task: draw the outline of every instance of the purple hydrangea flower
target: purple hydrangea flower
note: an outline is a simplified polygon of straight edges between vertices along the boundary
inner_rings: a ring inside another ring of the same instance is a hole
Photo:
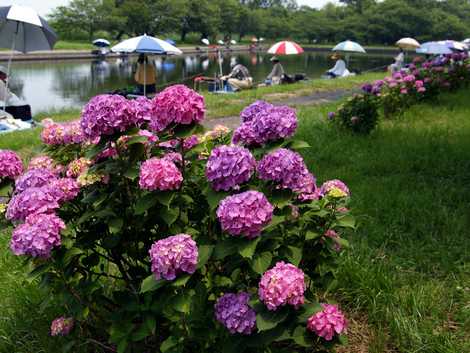
[[[125,130],[133,126],[138,125],[138,117],[135,112],[134,105],[128,100],[124,96],[104,94],[93,97],[83,109],[80,122],[84,135],[91,140],[98,138],[103,135],[110,135],[116,132]]]
[[[60,191],[58,195],[58,202],[60,203],[72,200],[79,194],[80,190],[80,186],[76,180],[72,178],[60,178],[52,181],[52,187]]]
[[[252,121],[259,112],[269,109],[273,107],[273,105],[264,101],[259,100],[244,108],[244,109],[240,114],[240,115],[242,122],[245,122]]]
[[[151,268],[157,280],[163,278],[167,280],[173,280],[182,272],[191,274],[195,272],[198,260],[198,250],[196,242],[192,239],[190,235],[184,234],[178,234],[158,241],[153,244],[149,252],[152,264]]]
[[[50,257],[51,252],[54,247],[57,247],[61,245],[60,232],[65,229],[65,224],[56,214],[31,214],[26,219],[26,223],[21,224],[14,229],[12,236],[10,247],[15,255],[29,255],[33,257],[39,257],[46,258]]]
[[[29,163],[28,168],[28,170],[37,169],[47,169],[49,170],[57,176],[61,174],[65,168],[61,165],[56,164],[54,160],[48,156],[42,155],[39,156],[33,157]]]
[[[136,116],[136,123],[139,125],[150,122],[152,119],[152,113],[153,105],[152,100],[147,98],[148,97],[140,96],[136,99],[131,101],[131,103],[133,106],[134,112]]]
[[[251,122],[247,122],[240,125],[234,132],[232,138],[232,143],[237,144],[243,144],[249,146],[255,145],[258,144],[258,140],[255,131]]]
[[[15,179],[17,177],[23,172],[23,165],[21,160],[19,156],[15,152],[8,150],[0,150],[0,179],[3,178]]]
[[[172,161],[166,158],[155,158],[155,157],[145,161],[141,166],[140,173],[139,185],[141,189],[150,190],[174,190],[179,188],[183,180],[183,177],[180,171]]]
[[[287,304],[291,305],[297,308],[304,303],[304,293],[306,288],[303,271],[291,264],[280,261],[272,268],[264,273],[259,284],[258,293],[261,301],[266,305],[269,310],[277,310],[278,308]]]
[[[327,116],[328,118],[328,120],[334,120],[335,116],[336,118],[336,113],[334,112],[328,112]]]
[[[20,193],[27,189],[31,187],[40,187],[50,183],[57,179],[56,175],[48,169],[40,168],[34,169],[29,170],[15,181],[15,188],[16,192]]]
[[[307,324],[307,329],[322,337],[328,341],[332,340],[335,334],[340,334],[347,329],[347,322],[343,314],[336,305],[322,304],[323,310],[313,315],[308,319]]]
[[[8,205],[6,215],[7,219],[14,220],[23,220],[28,216],[32,214],[47,213],[52,212],[59,208],[59,197],[60,193],[56,188],[49,185],[46,185],[41,187],[35,187],[29,188],[22,192],[13,196]]]
[[[256,329],[256,312],[247,304],[251,296],[246,292],[237,293],[227,293],[218,299],[215,305],[215,318],[233,334],[239,333],[240,334],[249,335]]]
[[[163,131],[165,129],[171,124],[183,124],[200,123],[204,119],[205,111],[205,107],[204,98],[193,90],[181,84],[168,87],[157,95],[153,101],[152,119],[149,125],[150,129],[157,132]]]
[[[263,227],[269,224],[272,218],[274,208],[269,202],[263,193],[256,191],[247,191],[245,192],[227,197],[221,201],[217,210],[217,216],[223,230],[234,236],[245,236],[251,239],[260,235]]]
[[[251,177],[256,167],[256,161],[248,149],[236,146],[221,146],[212,150],[206,166],[206,175],[212,186],[217,191],[222,190],[227,191],[231,189],[238,189],[240,184],[247,182]]]
[[[193,135],[189,137],[184,139],[183,144],[183,149],[186,151],[190,150],[199,144],[199,138],[197,135]]]
[[[70,317],[68,318],[63,317],[59,317],[52,321],[50,331],[51,336],[66,336],[70,333],[74,326],[74,319]]]
[[[350,192],[348,186],[347,188],[346,184],[339,180],[335,179],[327,181],[321,186],[320,191],[322,195],[333,197],[343,197],[350,196]]]
[[[314,190],[316,181],[314,177],[308,170],[300,154],[284,148],[280,148],[263,157],[263,159],[258,163],[257,171],[260,179],[273,181],[280,184],[281,187],[300,193],[312,193]]]

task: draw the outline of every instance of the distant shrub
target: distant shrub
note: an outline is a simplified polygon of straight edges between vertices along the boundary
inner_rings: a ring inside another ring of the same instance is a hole
[[[376,126],[379,118],[377,98],[370,94],[359,94],[350,98],[343,104],[339,108],[332,118],[331,120],[336,124],[344,128],[360,134],[369,134]]]

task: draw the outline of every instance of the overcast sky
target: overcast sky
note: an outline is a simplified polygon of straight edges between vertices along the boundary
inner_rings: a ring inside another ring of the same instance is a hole
[[[50,12],[54,7],[61,5],[67,4],[70,0],[0,0],[0,6],[7,6],[12,4],[25,5],[32,7],[37,10],[40,14],[44,16]],[[306,5],[314,7],[320,7],[324,6],[327,2],[335,2],[338,0],[297,0],[299,5]]]

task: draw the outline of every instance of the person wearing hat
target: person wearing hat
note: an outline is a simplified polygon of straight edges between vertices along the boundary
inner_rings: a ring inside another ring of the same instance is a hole
[[[5,106],[5,111],[11,114],[14,118],[23,120],[28,121],[32,119],[30,106],[18,98],[15,94],[11,92],[7,86],[7,81],[8,77],[7,74],[7,70],[2,66],[0,66],[0,99],[1,111]]]
[[[330,58],[336,61],[335,66],[331,69],[326,72],[326,75],[330,77],[330,78],[343,77],[350,75],[350,73],[346,66],[345,62],[338,53],[336,53]]]
[[[235,91],[252,88],[253,84],[253,80],[248,70],[245,66],[241,64],[237,64],[236,60],[232,60],[231,63],[232,70],[229,75],[223,76],[220,78],[224,81],[227,81],[231,88]]]
[[[278,57],[274,56],[269,60],[273,63],[273,67],[265,82],[268,85],[276,85],[280,84],[284,75],[285,74],[284,69]]]

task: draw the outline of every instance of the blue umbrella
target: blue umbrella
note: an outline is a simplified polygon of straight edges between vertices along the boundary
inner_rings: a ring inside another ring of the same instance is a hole
[[[164,40],[166,41],[166,42],[174,46],[175,44],[176,46],[176,42],[173,40],[169,38],[168,38]]]
[[[169,55],[173,54],[177,55],[182,54],[182,51],[166,41],[153,37],[149,36],[145,35],[126,40],[112,47],[111,50],[114,52],[123,52],[130,53],[134,52],[141,53],[148,53],[165,55]]]
[[[91,43],[95,46],[100,47],[106,47],[110,46],[110,42],[108,40],[101,38],[95,40]]]
[[[366,53],[365,49],[359,44],[355,42],[348,40],[345,41],[340,43],[335,46],[332,50],[333,51],[351,52]]]
[[[447,54],[452,54],[452,51],[446,44],[437,42],[428,42],[421,44],[421,45],[416,51],[417,53],[424,54],[438,55]]]

